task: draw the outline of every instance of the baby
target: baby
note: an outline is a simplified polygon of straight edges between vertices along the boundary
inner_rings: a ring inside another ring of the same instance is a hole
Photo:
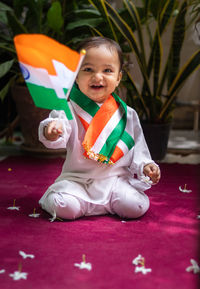
[[[43,209],[50,213],[54,218],[59,217],[66,219],[74,219],[84,216],[111,214],[116,214],[123,218],[139,218],[149,209],[149,199],[144,191],[150,188],[152,184],[158,183],[160,178],[160,169],[152,160],[146,143],[136,111],[125,104],[114,92],[122,77],[122,71],[123,61],[120,46],[113,40],[101,37],[93,37],[83,41],[79,47],[79,51],[85,48],[86,54],[69,97],[69,105],[73,116],[73,120],[68,121],[63,110],[59,118],[59,112],[53,110],[47,119],[41,122],[39,128],[39,139],[47,148],[66,148],[67,152],[65,161],[60,175],[44,194],[39,202]]]

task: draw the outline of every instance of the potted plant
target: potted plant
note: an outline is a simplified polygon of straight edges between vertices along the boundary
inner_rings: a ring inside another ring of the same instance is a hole
[[[138,87],[130,71],[129,67],[125,67],[127,77],[123,82],[127,89],[127,103],[137,111],[142,123],[146,139],[153,159],[159,160],[164,158],[166,152],[170,125],[173,117],[172,112],[175,107],[177,95],[180,89],[190,76],[200,65],[200,50],[198,49],[193,55],[189,56],[187,62],[180,67],[181,52],[184,44],[185,33],[188,26],[186,22],[186,16],[188,16],[188,11],[192,11],[193,15],[191,23],[195,23],[199,11],[194,8],[198,6],[198,1],[189,1],[165,0],[157,1],[153,0],[145,1],[146,0],[137,1],[140,5],[136,6],[132,0],[123,0],[124,5],[122,9],[118,10],[114,8],[105,0],[88,0],[99,13],[104,20],[104,26],[108,30],[102,30],[97,26],[94,28],[96,33],[115,39],[130,56],[130,53],[135,55],[135,56],[142,79],[142,85]],[[171,38],[171,44],[167,47],[163,45],[163,37],[166,29]],[[163,55],[163,50],[165,53],[165,58]],[[158,132],[161,134],[159,138]]]
[[[83,6],[85,7],[89,6],[87,0],[74,0],[69,3],[66,1],[29,0],[27,1],[15,0],[13,1],[0,1],[0,25],[1,29],[0,40],[0,103],[2,104],[5,100],[5,99],[10,97],[11,91],[17,107],[17,115],[10,126],[14,126],[19,118],[22,133],[25,140],[22,147],[27,151],[45,152],[50,150],[44,148],[44,147],[38,140],[37,133],[39,122],[49,114],[49,111],[35,107],[31,97],[27,89],[19,67],[16,52],[14,46],[13,39],[15,35],[23,33],[41,33],[53,38],[64,44],[74,48],[75,43],[80,40],[80,37],[83,37],[82,33],[90,33],[87,27],[80,28],[73,34],[66,28],[68,23],[74,18],[73,10],[77,10]],[[8,132],[8,128],[4,128],[3,132],[7,130]]]

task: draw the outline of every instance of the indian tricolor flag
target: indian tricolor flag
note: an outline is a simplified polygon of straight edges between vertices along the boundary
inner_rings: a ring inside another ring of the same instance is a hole
[[[125,103],[115,94],[110,95],[106,101],[100,106],[81,92],[75,84],[71,90],[70,97],[70,101],[83,126],[85,129],[85,134],[84,139],[82,144],[85,150],[84,155],[89,158],[104,163],[113,164],[130,151],[130,150],[134,145],[134,141],[131,135],[126,131],[128,130],[127,123],[127,107]]]
[[[67,97],[72,87],[84,56],[84,52],[79,54],[79,53],[56,41],[42,34],[20,34],[15,37],[14,41],[21,70],[31,95],[36,106],[47,109],[64,110],[69,120],[73,118],[67,102]]]

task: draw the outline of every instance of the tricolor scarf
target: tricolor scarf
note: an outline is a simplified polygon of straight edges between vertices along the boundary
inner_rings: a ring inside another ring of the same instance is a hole
[[[108,97],[108,99],[100,106],[80,91],[76,85],[74,85],[70,94],[70,101],[83,126],[85,129],[85,134],[84,139],[82,144],[85,150],[84,156],[91,159],[96,161],[110,164],[114,164],[116,162],[130,150],[135,144],[133,139],[130,134],[126,131],[127,119],[127,105],[114,93]]]

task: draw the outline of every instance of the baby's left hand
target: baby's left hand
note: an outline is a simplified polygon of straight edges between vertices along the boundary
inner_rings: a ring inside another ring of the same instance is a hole
[[[160,179],[161,174],[160,171],[159,167],[153,163],[151,163],[145,166],[144,167],[143,172],[146,176],[150,177],[150,178],[154,184],[158,183]]]

